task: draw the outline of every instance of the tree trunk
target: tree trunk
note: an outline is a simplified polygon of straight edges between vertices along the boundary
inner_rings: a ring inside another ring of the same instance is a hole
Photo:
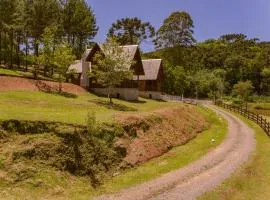
[[[0,66],[2,63],[2,30],[0,30]]]
[[[38,69],[37,68],[39,67],[35,66],[34,67],[34,79],[37,80],[38,78],[38,71],[37,73]]]
[[[10,67],[13,68],[13,40],[14,38],[13,29],[11,29],[10,40]]]
[[[25,47],[25,69],[26,73],[28,70],[28,60],[27,62],[28,56],[28,51],[29,49],[28,38],[26,34]]]
[[[198,100],[198,86],[196,86],[196,104]]]
[[[109,86],[108,89],[108,97],[111,105],[112,104],[113,104],[111,93],[111,86]]]
[[[38,44],[36,39],[35,38],[34,44],[34,48],[35,56],[37,56],[38,58],[39,54],[39,44]]]
[[[62,91],[62,77],[59,73],[59,85],[58,92],[61,93]]]
[[[19,69],[20,67],[20,48],[21,38],[21,34],[20,33],[16,33],[18,34],[17,37],[17,46],[16,51],[17,61],[17,65]]]
[[[3,63],[6,64],[7,62],[7,52],[6,54],[7,48],[7,35],[6,31],[3,32],[4,38],[4,42],[3,55],[4,53],[3,58]]]

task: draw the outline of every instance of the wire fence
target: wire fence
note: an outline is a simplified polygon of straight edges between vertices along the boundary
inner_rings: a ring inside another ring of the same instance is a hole
[[[162,100],[169,101],[179,101],[184,103],[193,104],[195,105],[199,103],[199,100],[187,98],[184,98],[180,96],[173,95],[163,94],[161,97]]]

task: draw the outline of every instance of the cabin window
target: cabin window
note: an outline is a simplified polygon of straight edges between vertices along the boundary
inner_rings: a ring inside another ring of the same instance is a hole
[[[150,80],[148,81],[147,82],[147,90],[152,90],[152,85],[153,85],[151,80]]]

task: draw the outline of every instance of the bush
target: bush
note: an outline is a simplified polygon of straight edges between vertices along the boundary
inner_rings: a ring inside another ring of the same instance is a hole
[[[34,122],[27,121],[11,120],[5,120],[7,121],[2,121],[1,124],[0,123],[2,129],[7,131],[10,132],[16,132],[22,134],[31,133],[42,133],[52,131],[50,127],[48,126],[46,122],[38,122],[40,121]]]
[[[268,104],[256,104],[254,107],[255,109],[260,110],[270,110],[270,105]]]
[[[236,106],[240,106],[243,105],[244,102],[242,100],[238,99],[233,99],[232,104]]]
[[[94,186],[100,185],[105,175],[117,170],[119,165],[126,154],[125,149],[115,148],[113,144],[116,137],[118,137],[124,134],[124,130],[118,125],[113,123],[101,124],[96,121],[95,113],[90,113],[87,118],[87,126],[81,127],[77,127],[73,125],[52,123],[48,122],[27,122],[14,120],[10,121],[5,121],[1,124],[6,130],[14,132],[27,133],[28,131],[31,133],[40,133],[49,131],[57,137],[47,138],[46,140],[34,139],[22,148],[15,151],[12,156],[14,162],[26,159],[37,162],[40,161],[45,164],[67,171],[75,175],[90,177],[91,184]],[[3,131],[3,133],[3,138],[5,135]],[[59,129],[65,129],[60,131]],[[0,133],[0,138],[2,137]]]

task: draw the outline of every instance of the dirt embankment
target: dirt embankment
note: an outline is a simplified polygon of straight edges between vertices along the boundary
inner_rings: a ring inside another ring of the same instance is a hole
[[[173,147],[184,144],[196,136],[205,129],[207,128],[208,124],[202,115],[190,106],[184,106],[180,108],[168,109],[161,109],[150,115],[143,115],[139,114],[130,116],[131,115],[122,115],[118,116],[118,121],[125,130],[126,134],[117,141],[116,144],[125,148],[128,153],[124,159],[128,164],[133,165],[139,164],[147,161],[152,158],[162,155]]]
[[[248,161],[249,157],[255,149],[256,143],[254,136],[253,130],[238,118],[227,112],[217,108],[211,107],[214,110],[228,121],[228,134],[224,141],[217,147],[199,159],[182,168],[168,173],[160,177],[138,185],[123,190],[116,194],[100,196],[97,200],[156,200],[162,200],[166,199],[171,200],[194,200],[204,193],[207,192],[221,184],[225,179],[229,178],[236,169],[243,164]],[[235,199],[234,195],[226,197],[221,199]]]
[[[172,109],[163,109],[150,114],[122,114],[117,116],[118,123],[108,123],[100,124],[91,122],[87,127],[83,126],[53,122],[8,120],[4,121],[0,121],[0,181],[10,184],[17,182],[23,182],[29,180],[43,168],[54,169],[72,174],[76,176],[84,176],[89,177],[92,184],[95,185],[100,184],[105,176],[110,176],[124,168],[140,164],[163,154],[173,147],[187,142],[193,138],[207,127],[207,123],[204,118],[192,106],[183,106]]]
[[[58,89],[58,82],[46,81],[39,81],[32,79],[22,78],[18,77],[0,76],[0,92],[7,91],[16,91],[20,90],[33,91],[41,91],[39,90],[46,91],[57,91]],[[85,89],[79,86],[69,83],[63,83],[62,88],[63,92],[78,94],[82,93],[87,91]]]

